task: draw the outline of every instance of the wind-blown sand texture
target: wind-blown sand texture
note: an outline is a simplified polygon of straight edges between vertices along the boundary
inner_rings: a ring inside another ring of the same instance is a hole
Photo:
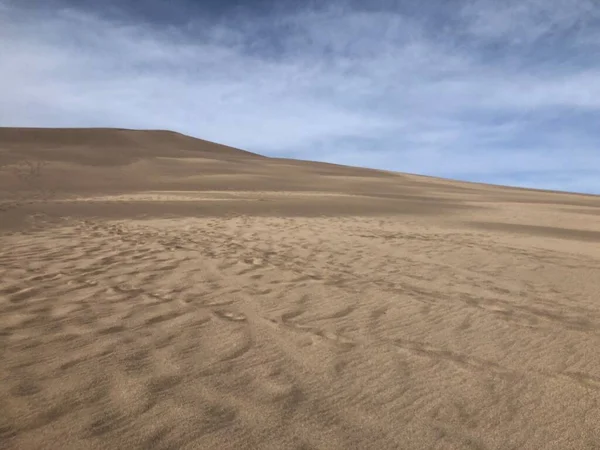
[[[497,187],[316,163],[266,158],[172,133],[156,131],[0,129],[0,449],[465,449],[600,449],[600,197]]]

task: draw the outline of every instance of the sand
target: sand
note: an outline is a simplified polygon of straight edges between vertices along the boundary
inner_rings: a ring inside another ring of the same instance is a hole
[[[600,197],[499,187],[301,161],[270,159],[166,131],[0,129],[0,449],[600,449]]]

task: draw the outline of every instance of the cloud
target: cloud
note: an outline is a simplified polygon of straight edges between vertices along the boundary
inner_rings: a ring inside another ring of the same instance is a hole
[[[600,18],[600,8],[595,0],[529,0],[525,1],[509,0],[500,3],[492,0],[476,0],[462,8],[461,13],[468,22],[468,32],[479,38],[495,39],[507,44],[517,45],[530,44],[543,38],[555,36],[559,33],[567,31],[590,31],[581,29],[592,25]]]
[[[53,8],[23,9],[18,3],[0,2],[0,98],[0,126],[104,126],[169,129],[271,155],[312,159],[482,181],[512,180],[513,184],[600,192],[600,162],[595,125],[600,117],[600,62],[580,54],[600,51],[600,40],[594,40],[600,8],[590,0],[525,1],[499,4],[489,1],[464,2],[459,8],[405,10],[401,8],[364,8],[345,1],[325,7],[281,8],[259,15],[247,15],[240,11],[217,15],[212,10],[195,11],[182,23],[118,13],[107,16],[92,9],[70,8],[63,2]]]

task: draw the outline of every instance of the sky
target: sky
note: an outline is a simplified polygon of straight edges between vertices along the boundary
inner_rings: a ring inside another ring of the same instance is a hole
[[[270,156],[314,160],[489,183],[600,194],[600,2],[596,0],[488,0],[372,1],[210,0],[0,0],[0,126],[73,127],[110,127],[172,130]]]

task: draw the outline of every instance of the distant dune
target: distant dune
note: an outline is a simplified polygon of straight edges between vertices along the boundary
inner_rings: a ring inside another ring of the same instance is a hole
[[[271,158],[167,131],[0,128],[0,449],[296,449],[598,449],[600,437],[600,197],[495,186],[314,162]]]

